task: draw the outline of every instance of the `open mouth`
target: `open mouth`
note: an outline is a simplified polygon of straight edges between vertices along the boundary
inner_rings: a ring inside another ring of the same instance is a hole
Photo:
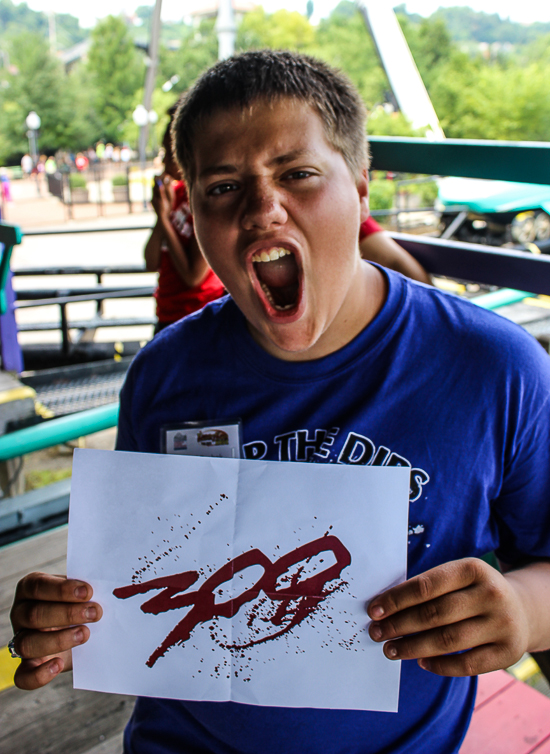
[[[294,254],[286,248],[276,247],[255,253],[252,258],[253,265],[257,280],[268,302],[276,311],[285,312],[295,309],[298,304],[300,283],[298,266]]]

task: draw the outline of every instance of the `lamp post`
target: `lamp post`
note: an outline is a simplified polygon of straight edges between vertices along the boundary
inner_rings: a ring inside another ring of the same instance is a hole
[[[149,114],[146,108],[140,103],[135,109],[132,114],[133,121],[139,128],[139,157],[141,170],[143,191],[143,209],[147,210],[146,183],[145,175],[146,167],[146,144],[147,126],[149,122]]]
[[[31,111],[26,118],[26,124],[28,129],[27,135],[29,139],[29,146],[30,152],[34,165],[36,166],[38,159],[37,132],[39,130],[41,123],[41,119],[35,111]]]
[[[34,168],[37,168],[38,160],[38,152],[37,133],[41,124],[41,119],[35,111],[30,111],[26,118],[26,124],[28,129],[27,136],[29,139],[29,149],[32,159]],[[40,196],[40,189],[39,176],[37,171],[36,176],[37,191]]]
[[[159,119],[159,117],[156,111],[152,109],[148,114],[148,121],[151,127],[151,146],[153,154],[155,154],[157,150],[157,143],[155,127]]]

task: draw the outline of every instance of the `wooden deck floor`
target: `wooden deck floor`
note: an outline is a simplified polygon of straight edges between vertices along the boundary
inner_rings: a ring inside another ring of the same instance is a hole
[[[32,692],[24,692],[12,686],[0,692],[0,753],[5,754],[120,754],[122,750],[122,732],[133,706],[133,697],[104,694],[72,689],[72,673],[65,673],[45,688]],[[12,635],[9,619],[9,611],[17,581],[25,574],[35,570],[57,573],[65,573],[67,530],[64,526],[0,549],[0,647],[5,647]],[[16,665],[4,650],[0,657],[0,672],[6,676]]]
[[[67,530],[64,526],[0,549],[0,647],[4,648],[0,654],[0,692],[0,753],[5,754],[122,754],[122,731],[131,713],[133,697],[105,694],[72,689],[72,673],[64,674],[45,688],[32,692],[23,692],[10,685],[8,677],[15,666],[15,661],[8,657],[5,648],[12,634],[9,619],[9,611],[17,581],[26,573],[35,570],[57,573],[65,573]],[[550,699],[516,679],[504,670],[480,677],[477,701],[472,724],[459,754],[550,754]]]

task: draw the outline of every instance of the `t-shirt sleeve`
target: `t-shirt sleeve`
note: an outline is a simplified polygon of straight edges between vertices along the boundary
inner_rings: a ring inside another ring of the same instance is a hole
[[[501,492],[493,504],[493,510],[499,531],[499,545],[495,553],[504,562],[512,565],[526,557],[550,557],[550,358],[536,345],[541,354],[535,353],[529,367],[529,373],[521,387],[512,398],[513,412],[517,419],[507,439],[505,451],[506,458]]]
[[[360,225],[360,232],[359,239],[360,241],[372,234],[383,231],[383,228],[370,216]]]

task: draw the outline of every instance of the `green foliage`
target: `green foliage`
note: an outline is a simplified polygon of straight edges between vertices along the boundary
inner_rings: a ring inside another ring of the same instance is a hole
[[[24,2],[16,5],[12,0],[0,0],[0,163],[17,162],[28,147],[25,119],[31,109],[40,114],[39,151],[50,153],[60,148],[76,152],[100,140],[137,145],[138,131],[130,115],[142,100],[145,73],[144,54],[136,49],[134,40],[147,41],[153,5],[142,5],[136,12],[143,25],[128,29],[123,19],[109,16],[96,24],[87,61],[74,64],[68,73],[48,49],[48,14],[32,12]],[[396,10],[409,46],[447,136],[461,138],[550,140],[550,24],[523,25],[465,8],[441,8],[429,18],[407,13],[405,3]],[[401,113],[387,113],[381,105],[387,100],[390,87],[360,13],[354,2],[344,0],[315,28],[305,16],[284,9],[270,14],[259,7],[244,16],[237,32],[237,49],[286,48],[317,56],[345,72],[356,85],[369,111],[368,132],[373,135],[422,136]],[[162,24],[158,73],[152,104],[160,118],[150,133],[149,150],[156,151],[168,120],[166,110],[217,58],[217,41],[213,19],[203,19],[198,27],[179,23]],[[88,35],[73,16],[56,14],[58,45],[70,45]],[[512,42],[517,48],[486,60],[479,53],[478,42]],[[175,76],[180,77],[169,92],[162,92],[161,86]],[[466,45],[473,54],[463,52]]]
[[[430,93],[447,137],[460,138],[521,140],[550,140],[550,92],[548,88],[549,67],[533,63],[526,68],[504,68],[498,65],[471,64],[467,67],[458,66],[456,61],[451,61],[441,78],[433,85]]]
[[[367,134],[379,136],[383,135],[388,136],[421,137],[425,135],[426,129],[414,129],[411,124],[401,112],[387,112],[382,106],[378,106],[370,112],[367,121]]]
[[[47,42],[39,34],[22,34],[13,38],[8,48],[13,68],[5,77],[5,84],[0,90],[0,162],[5,162],[13,155],[22,155],[28,148],[26,117],[31,110],[37,111],[41,119],[41,127],[38,135],[39,151],[51,153],[60,148],[84,146],[88,137],[86,119],[75,107],[75,102],[81,101],[82,95],[72,86],[73,81],[66,78],[60,62],[50,54]]]
[[[122,174],[119,174],[115,175],[112,179],[112,185],[113,187],[120,186],[127,186],[128,184],[128,177],[126,173]]]
[[[372,179],[369,184],[369,205],[371,210],[377,210],[390,209],[393,207],[395,192],[395,186],[391,180],[383,179]]]
[[[190,27],[183,27],[180,48],[171,51],[162,45],[160,52],[160,61],[157,81],[160,86],[175,75],[179,76],[179,80],[169,93],[174,101],[178,95],[187,90],[202,73],[217,61],[218,48],[213,19],[204,19],[197,29]]]
[[[69,182],[71,189],[87,188],[86,187],[87,184],[84,176],[79,173],[71,173],[69,176]]]
[[[343,0],[327,19],[322,20],[317,31],[314,48],[310,52],[346,73],[359,91],[368,109],[384,101],[385,97],[384,93],[390,88],[385,74],[379,63],[372,39],[366,30],[363,18],[353,3]]]
[[[245,15],[239,27],[237,37],[237,49],[243,50],[269,48],[274,49],[286,49],[306,52],[314,45],[315,31],[307,18],[295,11],[279,10],[272,14],[268,14],[259,6]]]
[[[136,92],[143,84],[145,73],[144,61],[136,50],[123,19],[108,16],[97,24],[92,33],[92,43],[88,55],[87,69],[92,85],[94,109],[102,131],[101,135],[107,141],[116,142],[120,140],[120,134],[126,120],[131,119]]]
[[[16,5],[10,0],[0,0],[0,43],[22,33],[36,33],[47,40],[49,36],[49,26],[48,15],[43,12],[37,12],[30,9],[25,2]],[[87,38],[88,31],[80,28],[78,19],[72,15],[55,13],[55,23],[57,43],[57,49],[67,48],[80,42]]]
[[[72,476],[72,468],[65,468],[63,469],[54,469],[34,470],[25,474],[25,491],[29,491],[41,488],[50,484],[61,481]]]
[[[416,184],[410,184],[405,187],[405,191],[410,194],[414,194],[420,196],[420,207],[433,207],[438,194],[438,187],[435,181],[428,181]]]

